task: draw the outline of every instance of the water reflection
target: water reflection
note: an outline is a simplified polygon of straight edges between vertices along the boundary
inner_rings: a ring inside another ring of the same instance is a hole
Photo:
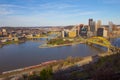
[[[116,38],[118,39],[112,39],[111,41],[112,45],[113,45],[120,48],[120,38]]]

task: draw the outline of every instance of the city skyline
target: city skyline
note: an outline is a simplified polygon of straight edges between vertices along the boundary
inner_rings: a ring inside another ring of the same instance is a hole
[[[120,1],[118,0],[94,0],[90,1],[86,0],[58,0],[60,1],[52,0],[21,0],[23,1],[17,0],[10,0],[12,1],[6,0],[4,0],[0,1],[0,26],[61,26],[70,25],[74,25],[82,23],[84,24],[88,24],[88,19],[93,17],[94,21],[101,20],[102,22],[102,24],[108,24],[109,21],[111,21],[116,24],[120,24],[120,14],[119,16],[120,10],[119,12],[120,6],[119,8]]]

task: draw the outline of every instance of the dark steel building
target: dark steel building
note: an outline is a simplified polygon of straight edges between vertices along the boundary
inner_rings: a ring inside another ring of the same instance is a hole
[[[93,19],[89,19],[89,24],[88,22],[89,26],[90,26],[93,21]]]

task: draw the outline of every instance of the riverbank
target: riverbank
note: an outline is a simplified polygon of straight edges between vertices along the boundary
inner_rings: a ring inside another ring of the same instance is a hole
[[[88,64],[92,62],[96,62],[99,58],[99,57],[103,57],[103,56],[95,55],[93,56],[89,56],[81,58],[71,58],[71,57],[64,60],[55,60],[44,62],[40,64],[36,65],[23,68],[9,71],[3,72],[1,73],[0,78],[8,77],[12,76],[19,75],[19,76],[24,74],[28,74],[35,71],[40,71],[44,68],[46,68],[46,67],[51,65],[52,66],[53,66],[55,71],[59,70],[59,68],[62,69],[66,69],[72,66],[76,66],[74,65],[78,66],[82,66]],[[103,55],[105,56],[109,56],[105,53],[107,55]],[[63,66],[61,66],[62,63]]]
[[[0,44],[0,48],[1,48],[6,45],[15,44],[19,44],[24,42],[26,41],[7,41],[9,42],[5,42]]]
[[[119,60],[119,56],[118,56],[119,54],[116,55],[112,53],[109,53],[105,52],[107,53],[102,53],[97,55],[84,57],[82,58],[72,58],[70,57],[64,60],[57,60],[57,61],[55,60],[51,62],[51,60],[49,63],[49,61],[42,64],[42,65],[42,67],[40,63],[40,65],[37,65],[29,67],[24,68],[28,70],[25,70],[16,72],[12,73],[14,72],[8,73],[4,73],[4,74],[0,76],[1,77],[0,80],[2,79],[5,80],[3,79],[9,80],[8,78],[17,79],[18,77],[18,79],[22,77],[23,78],[26,74],[28,78],[29,77],[32,75],[32,76],[35,75],[40,75],[40,72],[44,70],[48,69],[48,67],[52,68],[53,73],[52,77],[53,76],[57,75],[60,79],[61,75],[66,75],[70,77],[72,74],[73,78],[77,77],[73,75],[76,74],[74,75],[79,75],[79,78],[83,78],[90,77],[91,79],[91,75],[89,74],[93,74],[97,72],[95,71],[102,67],[102,65],[106,64],[109,65],[108,63],[109,63],[110,61],[111,65],[117,64],[115,63],[114,63],[116,60],[117,57],[117,61],[120,61]],[[116,72],[117,70],[118,72],[119,67],[115,66],[111,68],[117,68]],[[102,68],[106,70],[108,68],[109,70],[109,67],[104,67]],[[27,79],[23,79],[21,80],[25,80]],[[118,65],[119,63],[119,62],[117,62]],[[101,72],[104,71],[103,69]],[[71,79],[66,79],[69,80]],[[113,59],[114,57],[114,61]],[[92,77],[94,77],[93,75]],[[7,78],[5,78],[6,76]],[[31,80],[33,80],[32,78]],[[63,80],[62,78],[61,80]],[[88,73],[89,72],[91,73]],[[83,75],[80,75],[81,74]]]
[[[39,48],[50,48],[55,47],[68,46],[74,45],[78,44],[85,43],[82,38],[53,38],[55,39],[46,40],[48,41],[44,44],[39,46]]]
[[[38,70],[39,72],[39,69],[43,68],[43,67],[57,62],[57,60],[53,60],[51,61],[43,62],[43,63],[36,65],[30,66],[23,68],[21,68],[13,70],[7,71],[0,73],[0,78],[2,77],[13,76],[19,74],[19,75],[22,74],[30,73],[31,71]],[[0,79],[0,80],[1,80],[2,79]]]
[[[22,43],[30,40],[34,40],[42,38],[49,38],[46,36],[42,36],[40,37],[27,37],[21,40],[21,39],[16,41],[14,40],[8,40],[4,42],[0,42],[0,47],[1,49],[4,45],[17,44]]]
[[[39,46],[39,48],[49,48],[60,47],[67,46],[71,46],[79,44],[84,44],[86,42],[73,42],[75,43],[70,43],[66,44],[56,45],[44,44]]]

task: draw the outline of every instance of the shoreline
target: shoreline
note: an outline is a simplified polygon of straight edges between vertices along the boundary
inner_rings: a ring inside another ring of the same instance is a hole
[[[52,48],[57,47],[70,46],[80,44],[84,44],[86,42],[79,42],[77,43],[71,43],[67,44],[55,45],[44,44],[39,46],[39,48]]]
[[[47,66],[50,66],[48,65],[55,63],[57,63],[61,60],[51,60],[49,61],[43,62],[39,64],[35,65],[22,68],[15,69],[7,71],[4,71],[0,73],[0,78],[4,77],[5,76],[11,76],[18,75],[26,73],[30,73],[32,71],[36,71],[38,68],[38,70],[42,69]],[[89,63],[97,61],[100,57],[102,57],[112,55],[112,54],[105,52],[107,53],[102,53],[95,55],[88,56],[84,57],[80,57],[83,59],[79,61],[74,64],[74,65],[78,65],[82,66],[86,64],[90,64]],[[62,60],[64,60],[63,58]]]
[[[16,72],[22,72],[23,71],[32,69],[44,66],[45,65],[47,65],[57,62],[57,60],[51,60],[49,61],[43,62],[39,64],[26,67],[22,68],[15,69],[7,71],[3,71],[2,74],[2,75],[7,74],[13,73]]]
[[[0,48],[2,48],[4,46],[14,44],[18,44],[26,42],[24,41],[8,41],[10,42],[5,42],[0,44]]]
[[[44,36],[46,37],[42,36],[44,37],[38,37],[26,38],[25,40],[21,40],[15,41],[13,40],[4,42],[0,42],[0,48],[1,48],[6,45],[17,44],[23,43],[30,40],[34,39],[47,38],[49,37]]]

